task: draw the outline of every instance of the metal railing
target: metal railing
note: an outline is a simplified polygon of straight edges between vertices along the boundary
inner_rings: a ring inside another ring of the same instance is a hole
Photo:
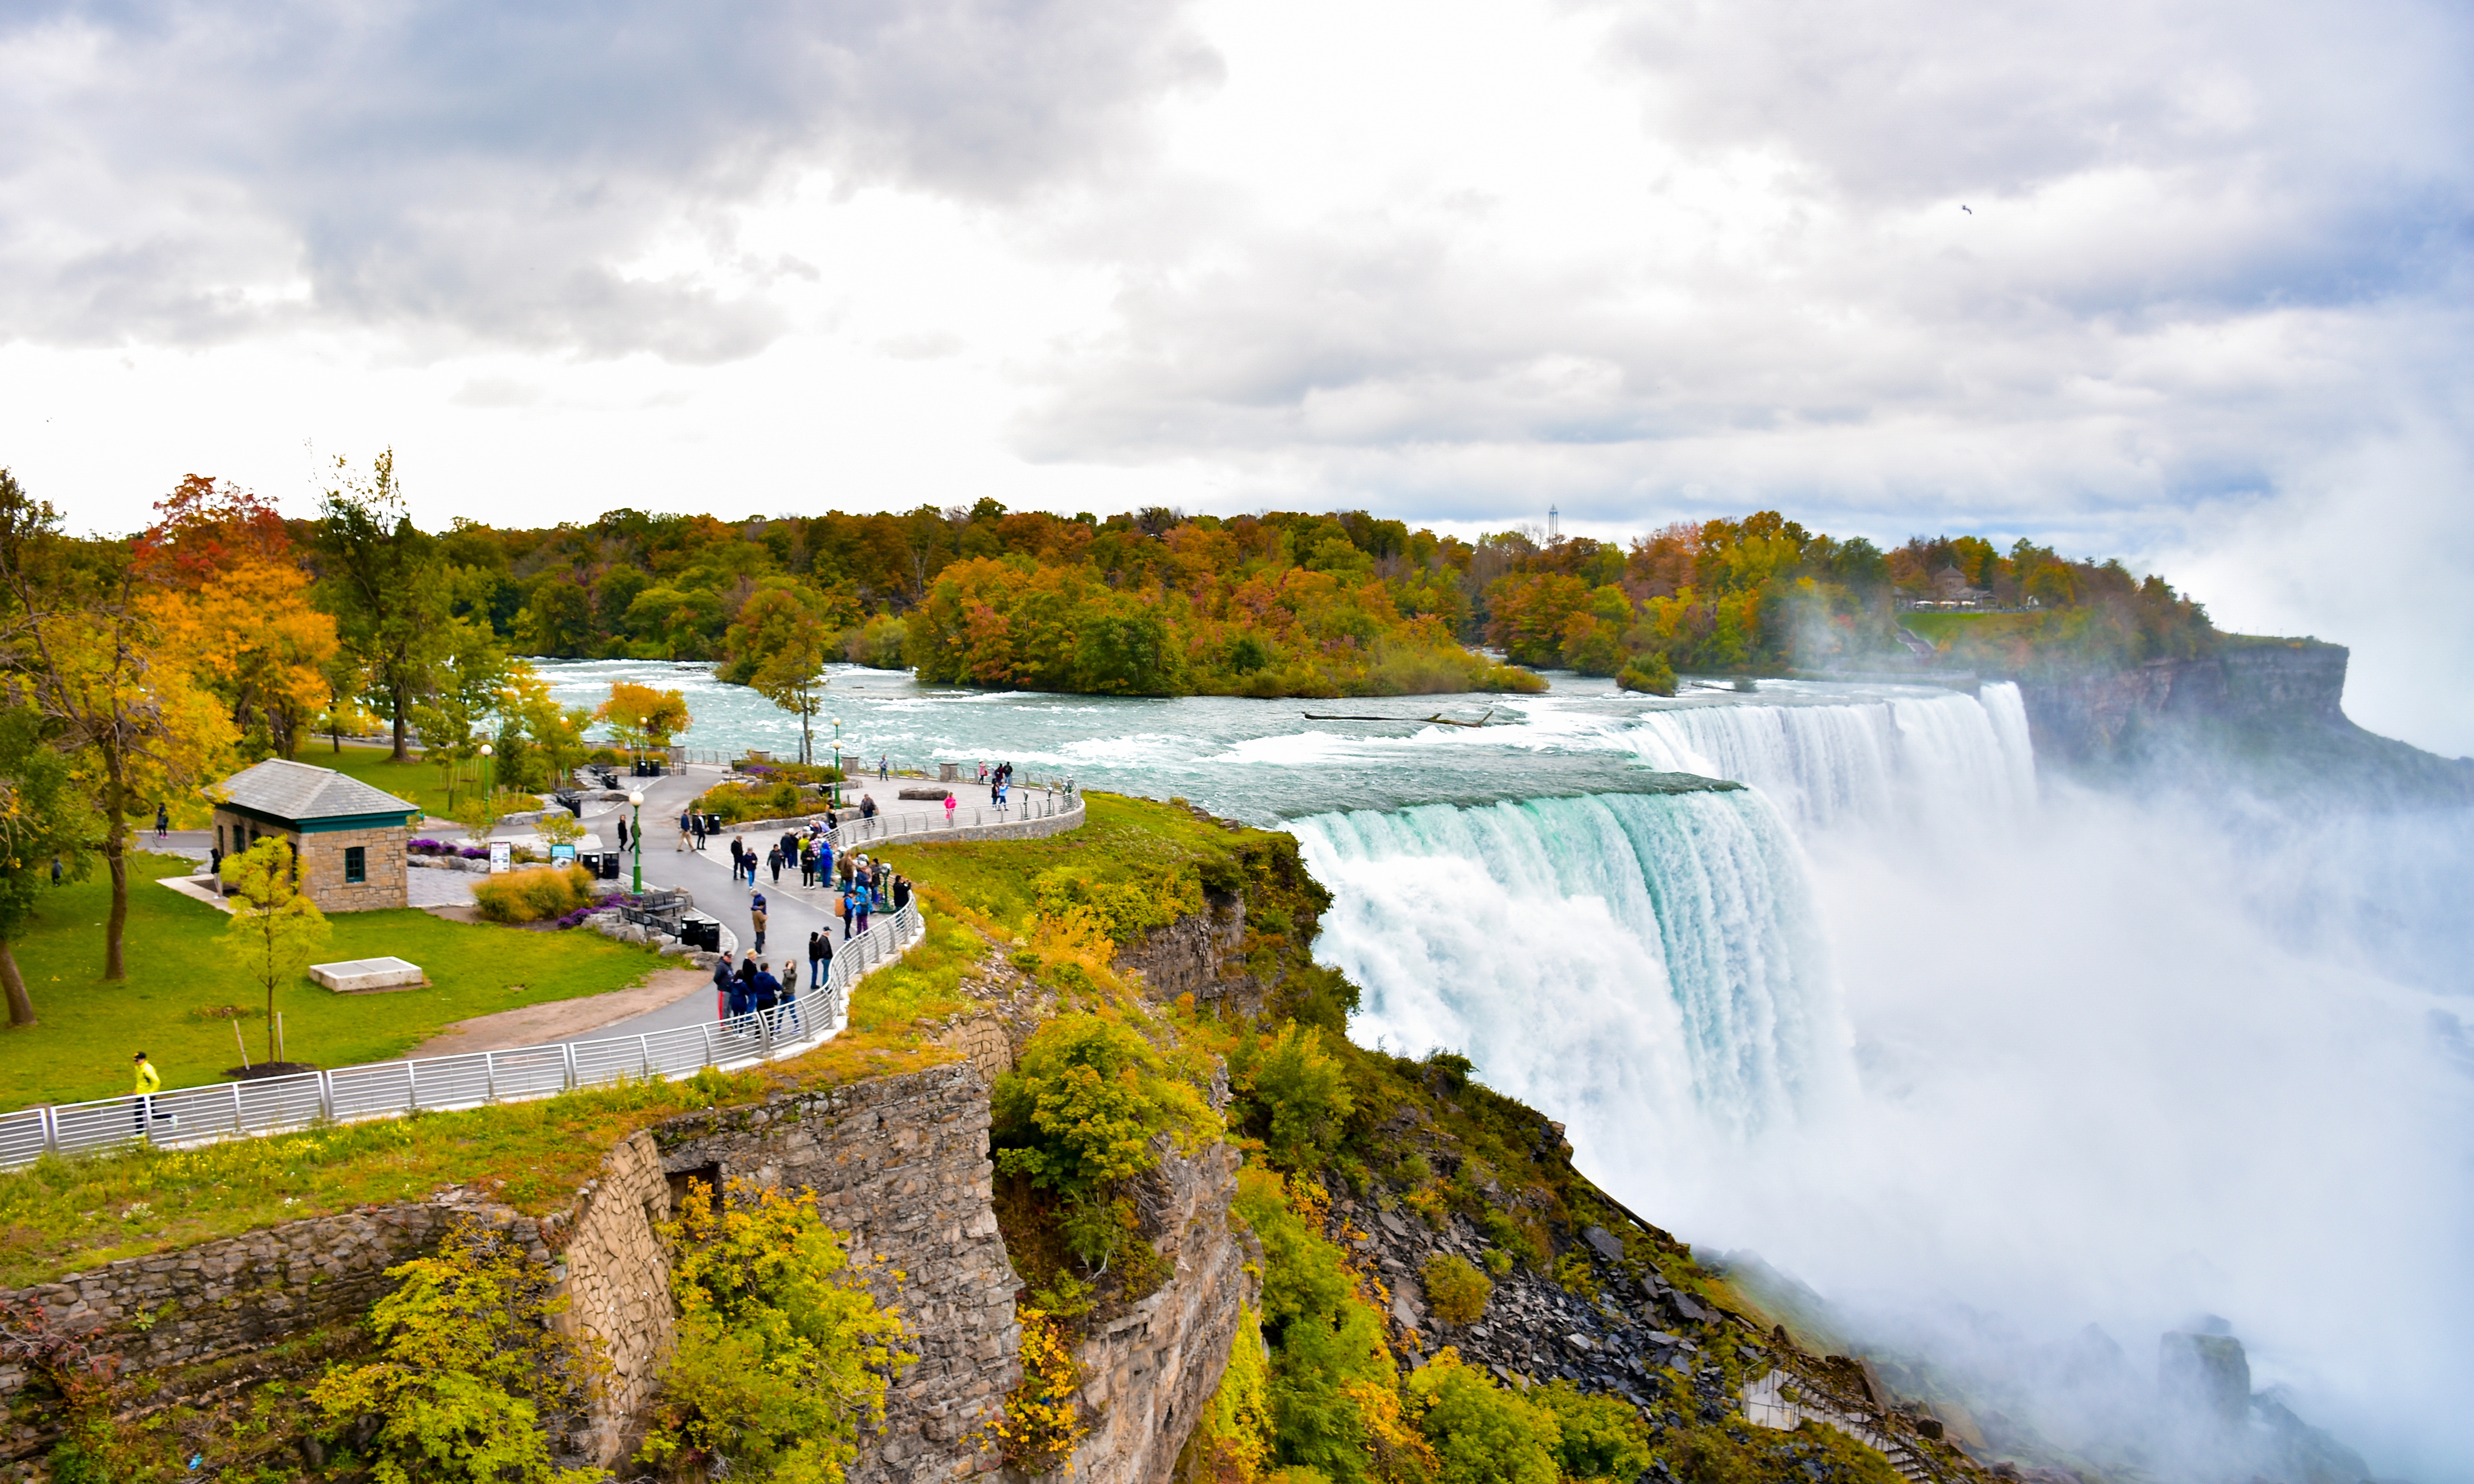
[[[1018,796],[1004,806],[958,803],[949,816],[942,810],[904,812],[844,821],[824,832],[837,852],[859,844],[880,843],[905,835],[961,834],[966,831],[1054,818],[1079,817],[1085,810],[1080,793],[1045,792]]]
[[[925,926],[915,902],[872,924],[868,931],[837,945],[822,986],[777,1009],[641,1035],[368,1065],[25,1110],[0,1114],[0,1168],[23,1167],[47,1155],[77,1155],[150,1140],[158,1146],[186,1145],[297,1129],[324,1121],[345,1121],[537,1098],[630,1078],[688,1076],[707,1066],[736,1068],[802,1052],[833,1037],[846,1024],[848,990],[869,971],[903,955],[925,936]]]

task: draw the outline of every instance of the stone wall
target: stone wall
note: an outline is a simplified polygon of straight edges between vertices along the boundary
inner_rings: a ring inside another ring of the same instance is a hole
[[[372,1208],[311,1218],[169,1252],[130,1258],[0,1296],[11,1304],[37,1304],[54,1327],[104,1337],[104,1348],[121,1355],[125,1372],[137,1375],[214,1360],[328,1325],[356,1322],[392,1285],[384,1273],[392,1266],[433,1250],[454,1221],[469,1214],[512,1233],[536,1258],[548,1259],[558,1221],[537,1222],[450,1190],[436,1201]],[[29,1378],[21,1368],[0,1366],[0,1411],[13,1404]],[[38,1447],[32,1433],[11,1435],[0,1447],[0,1456],[19,1456]]]
[[[303,887],[324,912],[340,912],[400,907],[408,905],[407,846],[412,834],[407,826],[308,832],[300,841]],[[348,883],[345,878],[345,851],[354,847],[364,850],[366,879],[360,883]]]
[[[1157,1249],[1175,1264],[1172,1280],[1084,1342],[1076,1355],[1085,1377],[1082,1398],[1093,1418],[1093,1431],[1074,1452],[1066,1474],[1081,1484],[1164,1484],[1203,1406],[1218,1387],[1238,1326],[1241,1304],[1256,1302],[1263,1254],[1252,1236],[1232,1231],[1230,1213],[1239,1159],[1233,1148],[1216,1143],[1190,1161],[1169,1156],[1160,1170]]]
[[[853,1484],[956,1479],[994,1468],[994,1452],[974,1437],[1017,1380],[1020,1333],[1012,1306],[1018,1284],[998,1232],[991,1202],[988,1082],[965,1062],[777,1100],[761,1108],[725,1110],[670,1120],[653,1131],[665,1168],[673,1175],[752,1179],[761,1185],[815,1188],[827,1222],[851,1233],[854,1257],[883,1260],[883,1296],[902,1308],[920,1359],[894,1384],[884,1427],[851,1471]]]
[[[346,830],[293,832],[219,808],[212,814],[217,838],[228,854],[237,854],[249,848],[253,828],[259,839],[282,838],[292,845],[301,867],[303,889],[324,912],[344,912],[406,906],[408,902],[408,846],[412,830],[402,826]],[[345,882],[345,850],[355,846],[365,850],[365,882]]]
[[[611,1368],[606,1387],[576,1444],[583,1456],[596,1466],[611,1467],[630,1450],[632,1424],[651,1397],[675,1338],[668,1266],[657,1229],[670,1214],[670,1189],[659,1149],[650,1134],[639,1130],[611,1152],[573,1217],[562,1257],[568,1310],[556,1321],[565,1332],[590,1336]]]

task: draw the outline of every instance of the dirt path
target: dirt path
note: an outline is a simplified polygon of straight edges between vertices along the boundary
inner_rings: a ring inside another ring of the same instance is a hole
[[[692,969],[660,969],[643,984],[621,991],[520,1008],[459,1021],[404,1054],[409,1060],[548,1043],[582,1037],[590,1032],[675,1002],[691,992],[711,990],[711,972]]]

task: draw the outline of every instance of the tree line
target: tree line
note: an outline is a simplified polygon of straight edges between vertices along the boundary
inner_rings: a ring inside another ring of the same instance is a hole
[[[1469,541],[1358,512],[1193,515],[1158,507],[1103,517],[1009,511],[997,501],[897,513],[723,518],[614,510],[590,522],[522,530],[458,520],[439,532],[416,524],[388,452],[361,469],[336,460],[313,517],[288,519],[253,492],[201,474],[182,479],[133,536],[72,536],[56,511],[0,469],[0,976],[16,1024],[33,1017],[6,942],[56,863],[64,880],[102,867],[111,883],[104,974],[121,979],[131,827],[164,803],[194,812],[200,787],[240,764],[381,728],[403,762],[415,737],[458,778],[486,743],[509,786],[543,790],[584,760],[595,718],[634,746],[659,746],[688,725],[676,693],[621,685],[597,714],[561,706],[521,656],[712,660],[722,680],[755,686],[813,730],[829,660],[912,667],[930,683],[1135,695],[1335,696],[1542,689],[1537,668],[1568,668],[1671,695],[1679,671],[1759,674],[1900,653],[1924,641],[1903,631],[1902,601],[1964,590],[2006,610],[1935,641],[1989,673],[2100,667],[2205,653],[2218,637],[2198,605],[2114,562],[2074,561],[2022,539],[2004,552],[1977,537],[1917,539],[1893,551],[1810,532],[1775,512],[1665,527],[1626,544],[1505,531]]]

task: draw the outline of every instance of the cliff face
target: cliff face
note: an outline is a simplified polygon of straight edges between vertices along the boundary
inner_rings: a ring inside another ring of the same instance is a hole
[[[2343,715],[2341,702],[2349,653],[2344,647],[2308,640],[2230,641],[2217,656],[2192,660],[2160,660],[2119,672],[2059,680],[2024,679],[2019,683],[2040,766],[2097,780],[2138,775],[2163,775],[2171,782],[2397,804],[2474,802],[2474,761],[2444,759],[2365,730]]]

